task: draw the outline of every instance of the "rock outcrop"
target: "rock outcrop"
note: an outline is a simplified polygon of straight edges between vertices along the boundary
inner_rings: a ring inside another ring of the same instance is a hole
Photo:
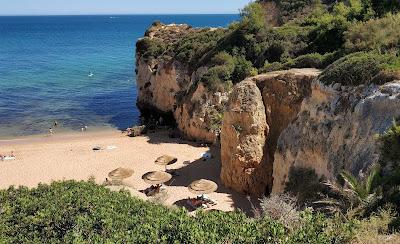
[[[216,143],[222,121],[223,112],[228,100],[228,94],[219,92],[211,92],[201,83],[199,83],[195,92],[187,97],[184,101],[179,104],[174,112],[174,116],[177,122],[178,128],[185,135],[187,139]]]
[[[225,185],[243,193],[257,195],[282,192],[289,177],[289,172],[292,167],[312,168],[319,175],[332,180],[343,168],[355,174],[363,173],[372,164],[377,163],[379,156],[379,146],[374,136],[383,132],[391,125],[393,118],[400,116],[400,81],[388,83],[381,86],[374,85],[353,87],[344,87],[339,84],[329,87],[322,85],[318,80],[319,71],[314,69],[296,69],[274,72],[249,78],[235,85],[232,91],[219,92],[211,90],[200,79],[208,70],[207,66],[195,67],[176,58],[169,48],[162,47],[166,44],[173,46],[188,35],[201,31],[216,31],[211,29],[202,30],[193,28],[187,25],[169,25],[155,24],[146,33],[146,40],[156,40],[151,43],[142,42],[143,49],[137,51],[137,70],[138,106],[143,113],[153,116],[170,116],[182,135],[191,140],[215,143],[220,135],[221,141],[221,158],[222,162],[221,179]],[[165,52],[160,55],[158,47]]]
[[[320,71],[313,69],[294,70],[275,72],[250,78],[240,83],[235,86],[229,100],[227,110],[224,115],[223,125],[221,133],[221,157],[222,163],[221,178],[224,184],[240,192],[258,195],[269,194],[273,183],[272,172],[276,143],[280,134],[291,122],[297,116],[303,99],[311,94],[311,83],[318,75]]]
[[[326,87],[315,80],[312,90],[312,95],[304,100],[298,116],[280,135],[273,165],[273,193],[283,192],[285,183],[288,179],[290,167],[300,167],[314,169],[318,175],[332,179],[343,169],[348,170],[357,176],[379,160],[379,149],[375,135],[380,134],[390,127],[394,118],[400,116],[400,81],[388,83],[381,86],[376,85],[352,87],[341,87],[338,83],[334,86],[336,90],[331,87]]]
[[[221,171],[221,178],[224,184],[240,192],[253,193],[254,185],[261,185],[256,182],[263,181],[266,186],[269,180],[266,174],[263,180],[255,175],[255,172],[264,161],[266,140],[269,130],[266,120],[265,109],[261,93],[256,84],[252,80],[247,80],[236,85],[231,94],[227,111],[225,112],[221,134],[221,159],[223,163]]]
[[[209,90],[199,81],[201,76],[207,71],[207,67],[200,67],[195,69],[187,63],[183,63],[174,58],[174,53],[164,53],[155,58],[146,54],[146,50],[137,50],[136,59],[136,64],[138,95],[137,105],[144,117],[150,117],[157,119],[156,117],[171,118],[175,122],[183,137],[192,140],[202,141],[212,143],[216,142],[220,131],[223,109],[228,99],[227,93],[215,93]],[[170,46],[174,45],[188,35],[201,31],[214,31],[214,29],[199,29],[193,28],[187,25],[173,25],[154,24],[146,33],[145,38],[164,45]]]

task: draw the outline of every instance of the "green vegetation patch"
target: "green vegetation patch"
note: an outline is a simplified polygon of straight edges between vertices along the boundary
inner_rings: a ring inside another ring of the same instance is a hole
[[[381,84],[387,81],[383,76],[389,76],[400,69],[398,56],[390,54],[380,54],[373,52],[358,52],[346,56],[334,62],[323,71],[319,78],[322,83],[329,85],[337,83],[348,86],[355,86],[363,84],[370,84],[372,83]],[[390,72],[385,75],[384,72]]]
[[[167,49],[167,47],[165,43],[161,40],[157,39],[156,38],[152,39],[148,37],[145,37],[137,41],[136,46],[136,50],[139,55],[146,59],[151,58],[156,58],[163,54]]]
[[[214,30],[206,29],[202,30],[198,32],[194,32],[187,35],[173,46],[171,51],[175,54],[176,59],[184,63],[188,63],[189,65],[193,65],[197,67],[197,64],[202,57],[211,49],[215,46],[220,39],[226,35],[227,30],[219,28]]]
[[[389,52],[397,52],[400,45],[400,14],[393,15],[391,14],[383,18],[377,19],[372,19],[366,22],[357,22],[351,25],[347,32],[345,33],[345,37],[346,41],[345,46],[347,52],[368,51],[376,51],[380,53]]]
[[[395,167],[400,168],[400,125],[397,124],[399,123],[393,122],[393,125],[383,134],[378,138],[381,142],[381,150],[382,154],[381,157],[381,162],[385,165],[389,162],[395,166]]]
[[[290,231],[278,221],[273,220],[267,216],[262,218],[249,218],[239,212],[197,212],[196,217],[192,217],[182,208],[169,208],[132,197],[125,191],[113,192],[92,182],[84,182],[67,181],[63,182],[55,182],[50,185],[40,185],[32,190],[25,187],[16,188],[12,187],[6,190],[0,190],[0,243],[147,243],[300,243],[331,243],[349,236],[344,232],[337,233],[327,229],[332,223],[320,214],[302,213],[301,223],[295,230]],[[341,223],[339,227],[347,228],[348,224]]]

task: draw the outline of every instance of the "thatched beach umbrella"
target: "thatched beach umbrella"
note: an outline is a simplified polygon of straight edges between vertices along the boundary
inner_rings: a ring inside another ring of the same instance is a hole
[[[177,162],[177,158],[169,155],[164,155],[160,157],[155,160],[155,164],[156,164],[160,165],[165,166],[165,170],[167,171],[167,165],[169,165],[173,164]]]
[[[173,164],[177,162],[177,158],[169,155],[164,155],[160,157],[155,160],[155,164],[161,165],[164,166]]]
[[[172,176],[171,174],[161,171],[155,171],[153,172],[149,172],[143,175],[142,178],[146,183],[153,185],[161,184],[169,181],[170,179],[171,181]]]
[[[124,179],[128,178],[133,175],[134,171],[133,169],[123,168],[118,168],[114,170],[110,172],[109,172],[108,176],[113,180],[122,181]]]
[[[216,191],[218,187],[218,186],[215,182],[208,180],[202,179],[192,182],[188,187],[189,191],[195,194],[199,194],[197,195],[204,194],[208,194]]]

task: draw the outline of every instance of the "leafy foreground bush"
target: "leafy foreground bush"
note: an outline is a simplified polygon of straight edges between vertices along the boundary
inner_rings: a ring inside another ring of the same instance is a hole
[[[351,223],[336,222],[326,219],[323,215],[306,212],[301,212],[300,225],[294,231],[289,231],[280,223],[268,217],[254,219],[246,217],[243,213],[237,212],[228,213],[220,212],[199,212],[196,217],[190,217],[185,209],[177,208],[168,208],[131,197],[127,192],[113,192],[92,182],[84,182],[67,181],[63,182],[55,182],[50,185],[40,185],[36,188],[31,190],[25,187],[15,188],[0,191],[0,243],[139,243],[219,243],[223,242],[244,243],[326,243],[343,242],[348,238],[354,227]]]

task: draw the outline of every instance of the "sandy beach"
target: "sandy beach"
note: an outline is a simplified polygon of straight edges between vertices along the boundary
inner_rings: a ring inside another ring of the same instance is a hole
[[[0,140],[0,154],[8,154],[13,150],[17,160],[9,161],[0,161],[0,187],[4,189],[12,185],[21,185],[33,187],[40,183],[49,183],[53,181],[74,179],[79,180],[86,180],[93,176],[98,184],[103,184],[109,172],[119,167],[131,168],[135,170],[134,175],[124,181],[125,186],[132,194],[144,199],[150,199],[138,191],[150,187],[141,178],[143,174],[152,171],[164,170],[164,167],[154,164],[156,158],[165,154],[169,154],[178,158],[177,162],[167,168],[174,169],[180,174],[167,183],[166,205],[182,205],[182,199],[196,196],[189,192],[187,187],[191,182],[202,178],[212,180],[219,185],[217,192],[208,195],[219,203],[211,209],[229,211],[240,209],[247,213],[251,213],[252,205],[245,196],[234,192],[224,187],[219,179],[220,166],[219,149],[215,147],[202,147],[195,143],[169,138],[166,132],[160,132],[141,137],[132,138],[125,136],[118,131],[111,130],[103,132],[95,132],[73,133],[48,136],[36,136],[7,140]],[[209,151],[214,157],[203,162],[201,155]],[[116,148],[110,150],[92,151],[95,146],[105,148],[111,146]],[[115,190],[120,187],[111,187]],[[253,198],[253,203],[257,202]]]

